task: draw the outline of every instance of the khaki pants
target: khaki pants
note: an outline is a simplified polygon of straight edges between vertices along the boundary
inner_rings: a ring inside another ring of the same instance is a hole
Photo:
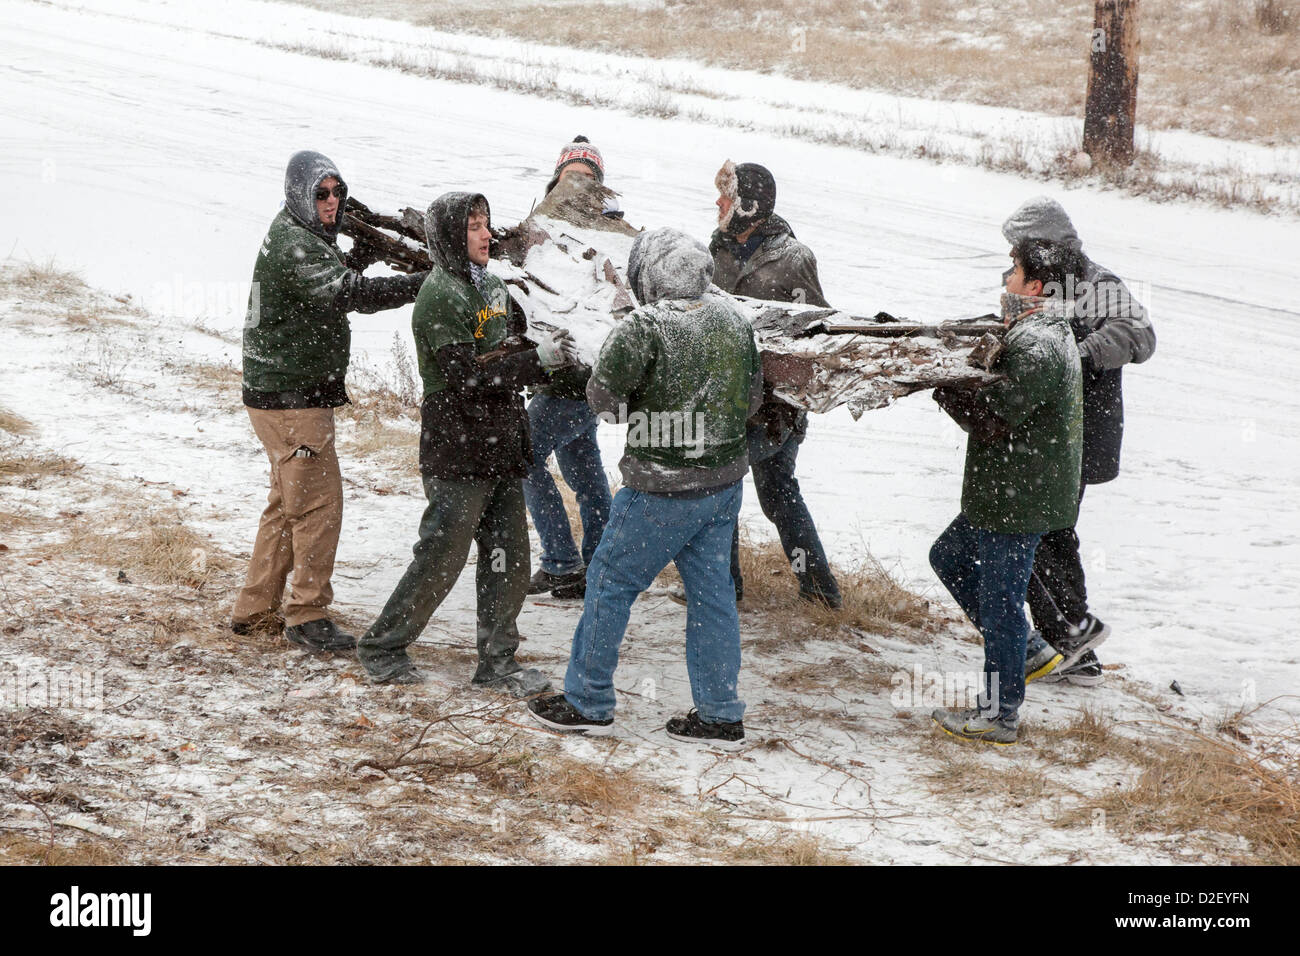
[[[286,625],[295,626],[324,617],[334,594],[330,583],[341,525],[343,503],[341,474],[335,448],[334,411],[330,408],[265,410],[250,408],[246,410],[271,464],[268,505],[262,514],[245,585],[240,592],[231,617],[236,622],[251,621],[279,610],[288,573],[293,572],[289,601],[284,606]]]

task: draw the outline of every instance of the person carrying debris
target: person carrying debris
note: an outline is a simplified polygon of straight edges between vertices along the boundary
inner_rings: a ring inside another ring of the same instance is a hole
[[[1002,745],[1015,743],[1026,683],[1056,667],[1061,657],[1047,645],[1028,647],[1029,633],[1023,607],[1036,549],[1043,535],[1073,525],[1077,515],[1083,422],[1082,374],[1064,297],[1041,298],[1045,291],[1057,291],[1077,263],[1070,249],[1039,240],[1023,240],[1013,249],[1014,268],[1003,297],[1004,350],[991,370],[1007,378],[974,392],[953,388],[935,388],[934,398],[968,435],[960,514],[933,544],[929,558],[933,570],[983,636],[985,650],[984,683],[977,710],[935,710],[931,716],[941,729],[956,737]],[[1044,657],[1026,674],[1027,650],[1030,658]]]
[[[278,630],[282,623],[289,641],[321,652],[352,649],[357,639],[340,631],[326,615],[333,596],[331,581],[343,510],[341,475],[335,447],[334,409],[349,402],[345,386],[350,350],[349,312],[372,313],[413,302],[426,274],[370,278],[360,274],[370,263],[356,247],[345,257],[336,242],[349,189],[335,165],[319,152],[300,151],[291,158],[286,171],[284,206],[273,221],[256,260],[243,340],[243,399],[254,429],[270,461],[270,491],[256,537],[246,579],[233,607],[231,627],[237,635]],[[282,621],[279,615],[285,584],[292,569],[292,582]]]
[[[524,499],[541,543],[540,567],[528,583],[528,594],[550,593],[556,598],[580,598],[585,594],[587,568],[609,516],[611,496],[597,440],[597,418],[586,401],[585,388],[591,373],[586,365],[553,376],[551,382],[536,387],[527,408],[533,451],[532,465],[523,483]],[[604,182],[604,164],[600,152],[582,135],[563,148],[546,191],[548,195],[565,177],[586,176]],[[553,452],[566,482],[575,494],[584,531],[581,551],[575,543],[564,502],[546,463]]]
[[[374,683],[417,683],[424,679],[406,653],[464,570],[471,542],[477,544],[476,586],[478,667],[471,682],[525,697],[548,689],[549,681],[537,670],[524,668],[514,659],[520,639],[515,622],[526,593],[530,555],[521,482],[532,460],[527,417],[519,391],[524,386],[545,381],[549,372],[577,362],[577,350],[567,330],[553,331],[536,348],[510,349],[512,301],[502,280],[489,272],[490,208],[483,195],[452,191],[430,204],[424,222],[433,267],[416,300],[412,323],[423,390],[419,460],[427,500],[412,561],[379,616],[358,642],[358,656]]]
[[[737,165],[728,159],[716,176],[718,225],[709,245],[715,264],[714,281],[724,291],[753,298],[828,307],[819,280],[815,257],[808,247],[797,240],[789,224],[774,212],[776,189],[773,174],[761,165],[746,163]],[[833,609],[842,606],[841,594],[795,474],[798,450],[807,433],[808,413],[774,397],[770,385],[765,385],[765,402],[747,428],[748,451],[756,493],[765,516],[775,525],[785,554],[799,580],[801,598]],[[739,527],[732,542],[731,572],[738,601],[743,598],[743,580],[739,559]]]
[[[1080,503],[1087,485],[1108,482],[1118,477],[1123,430],[1122,366],[1147,361],[1155,351],[1155,333],[1146,312],[1116,275],[1087,257],[1073,224],[1060,204],[1048,197],[1036,197],[1023,203],[1002,225],[1003,236],[1013,246],[1026,239],[1041,239],[1064,245],[1077,254],[1078,270],[1066,277],[1063,293],[1072,306],[1072,326],[1081,356],[1083,375],[1083,446]],[[1046,680],[1088,686],[1099,684],[1104,674],[1094,649],[1108,638],[1111,629],[1089,611],[1084,570],[1079,555],[1080,542],[1073,524],[1046,534],[1038,546],[1027,597],[1035,627],[1066,659]]]
[[[695,710],[667,722],[667,733],[675,739],[734,748],[744,740],[744,704],[738,697],[741,636],[727,557],[748,466],[744,423],[762,402],[762,369],[751,325],[728,298],[710,290],[713,261],[704,245],[675,229],[660,229],[638,235],[630,254],[626,276],[641,306],[615,326],[602,348],[586,392],[597,412],[628,423],[626,451],[620,465],[624,483],[614,498],[610,519],[589,567],[583,613],[575,632],[562,694],[536,699],[527,706],[534,719],[555,730],[600,735],[611,733],[616,702],[613,676],[633,603],[670,561],[675,563],[684,583],[687,603],[686,658]]]

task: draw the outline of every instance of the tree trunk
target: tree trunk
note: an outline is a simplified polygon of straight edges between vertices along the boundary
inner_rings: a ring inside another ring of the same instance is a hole
[[[1091,46],[1083,141],[1083,149],[1095,162],[1125,166],[1131,163],[1134,153],[1134,136],[1139,53],[1138,0],[1097,0]]]

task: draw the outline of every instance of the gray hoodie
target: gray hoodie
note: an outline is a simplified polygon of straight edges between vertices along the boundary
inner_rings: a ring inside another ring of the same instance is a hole
[[[332,242],[337,237],[347,199],[347,186],[336,165],[321,153],[305,149],[292,156],[286,169],[285,184],[285,207],[300,224],[319,237]],[[345,193],[339,201],[339,212],[333,225],[327,226],[322,223],[316,209],[315,192],[321,182],[330,177],[337,178]]]

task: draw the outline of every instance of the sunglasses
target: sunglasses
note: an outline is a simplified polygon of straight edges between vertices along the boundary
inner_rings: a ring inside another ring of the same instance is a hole
[[[321,187],[316,189],[314,195],[316,201],[324,201],[328,199],[331,194],[337,199],[342,200],[346,194],[346,187],[342,185],[336,185],[332,190]]]

